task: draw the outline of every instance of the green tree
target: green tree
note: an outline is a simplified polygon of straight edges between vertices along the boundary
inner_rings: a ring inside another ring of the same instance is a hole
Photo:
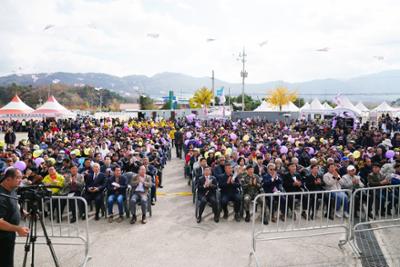
[[[299,108],[300,108],[304,106],[305,102],[304,98],[297,98],[293,103]]]
[[[150,97],[141,95],[139,99],[140,109],[143,110],[150,110],[154,109],[154,100],[151,98]]]

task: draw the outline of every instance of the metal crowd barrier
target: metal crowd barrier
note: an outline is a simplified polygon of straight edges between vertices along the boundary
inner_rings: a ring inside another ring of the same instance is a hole
[[[51,240],[53,245],[65,245],[84,246],[84,257],[81,262],[81,266],[85,266],[90,258],[89,253],[89,237],[88,214],[88,207],[87,202],[83,197],[67,196],[52,196],[49,200],[42,200],[41,206],[39,204],[40,216],[41,216],[47,231],[48,236]],[[38,240],[34,243],[42,245],[46,245],[46,241],[40,225],[38,228],[37,234]],[[25,244],[26,237],[17,237],[17,244]],[[76,222],[72,223],[71,221],[72,217],[76,217]],[[83,221],[79,213],[84,213],[84,219]],[[73,216],[72,211],[74,211],[75,216]],[[64,212],[61,211],[64,207]]]
[[[349,238],[349,243],[358,257],[363,256],[355,240],[355,235],[362,232],[379,230],[388,228],[399,227],[400,225],[400,219],[399,215],[400,211],[400,185],[391,185],[387,186],[361,188],[356,190],[352,193],[351,200],[352,209],[351,220],[351,234]]]
[[[340,240],[338,245],[341,247],[346,244],[350,235],[350,227],[348,218],[350,215],[350,207],[349,202],[351,194],[351,190],[334,190],[330,191],[317,191],[267,193],[257,195],[253,201],[252,228],[252,248],[250,254],[250,259],[254,257],[257,267],[261,265],[256,253],[257,243],[263,241],[267,241],[336,234],[341,234],[345,233],[346,237],[344,240]],[[255,219],[260,216],[260,220]],[[257,209],[260,214],[257,214]]]

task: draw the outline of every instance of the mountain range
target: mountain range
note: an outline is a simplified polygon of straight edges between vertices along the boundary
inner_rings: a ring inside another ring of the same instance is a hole
[[[167,96],[169,90],[173,90],[176,96],[190,97],[195,90],[203,86],[211,88],[211,81],[210,77],[193,77],[185,74],[166,72],[157,74],[150,77],[143,75],[131,75],[122,77],[101,73],[80,73],[54,72],[56,73],[16,74],[0,77],[0,86],[5,86],[14,83],[21,85],[43,86],[58,83],[80,87],[87,85],[105,88],[112,90],[124,96],[136,97],[140,94],[145,94],[157,98]],[[337,94],[341,94],[348,95],[350,99],[355,101],[360,100],[371,102],[375,102],[384,100],[393,101],[400,98],[400,70],[391,70],[382,72],[365,75],[348,79],[323,79],[292,83],[283,81],[273,81],[262,83],[246,83],[245,88],[245,93],[261,99],[267,94],[267,92],[277,86],[285,86],[290,89],[297,90],[300,96],[309,99],[316,97],[323,99],[331,99]],[[242,87],[240,83],[233,83],[215,79],[215,88],[224,87],[226,96],[229,88],[231,95],[237,95],[241,93]]]

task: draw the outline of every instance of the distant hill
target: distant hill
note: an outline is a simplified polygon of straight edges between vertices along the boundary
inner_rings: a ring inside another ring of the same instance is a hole
[[[75,73],[57,72],[55,73],[47,73],[16,75],[12,75],[0,77],[0,86],[10,85],[12,83],[23,85],[43,86],[51,84],[53,80],[58,80],[62,83],[79,87],[85,85],[107,88],[120,94],[125,97],[132,97],[137,98],[139,93],[144,93],[153,97],[167,96],[169,90],[174,90],[176,95],[182,94],[186,95],[190,95],[197,89],[203,86],[211,87],[211,81],[210,77],[194,77],[183,74],[166,72],[149,77],[142,75],[133,75],[121,77],[100,73]],[[367,101],[375,101],[388,100],[392,101],[400,97],[400,70],[392,70],[379,73],[369,74],[345,80],[331,79],[324,79],[293,83],[282,81],[273,81],[264,83],[252,84],[250,77],[246,86],[246,93],[260,98],[264,97],[269,89],[271,89],[279,85],[283,85],[298,91],[300,96],[309,99],[316,97],[327,99],[331,99],[335,95],[339,93],[346,94],[354,101],[360,100]],[[223,86],[227,89],[230,88],[232,95],[237,95],[241,93],[241,83],[232,83],[216,79],[215,84],[216,89]]]
[[[102,100],[102,106],[104,110],[117,110],[120,103],[125,103],[129,101],[133,101],[116,93],[106,89],[98,90],[92,87],[87,86],[79,87],[72,87],[68,85],[61,84],[51,85],[51,93],[60,103],[68,108],[73,109],[96,110],[100,105],[100,93]],[[49,92],[49,86],[40,86],[36,87],[12,84],[7,86],[0,86],[0,106],[7,104],[15,94],[18,94],[24,102],[33,108],[36,108],[47,100]]]

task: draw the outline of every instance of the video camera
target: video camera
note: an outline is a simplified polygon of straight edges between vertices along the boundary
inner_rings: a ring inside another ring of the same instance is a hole
[[[52,195],[52,191],[48,190],[50,188],[54,188],[54,186],[48,186],[41,184],[37,185],[22,186],[17,189],[17,193],[19,197],[19,201],[23,203],[24,202],[39,202],[42,200],[46,200],[50,199]]]

